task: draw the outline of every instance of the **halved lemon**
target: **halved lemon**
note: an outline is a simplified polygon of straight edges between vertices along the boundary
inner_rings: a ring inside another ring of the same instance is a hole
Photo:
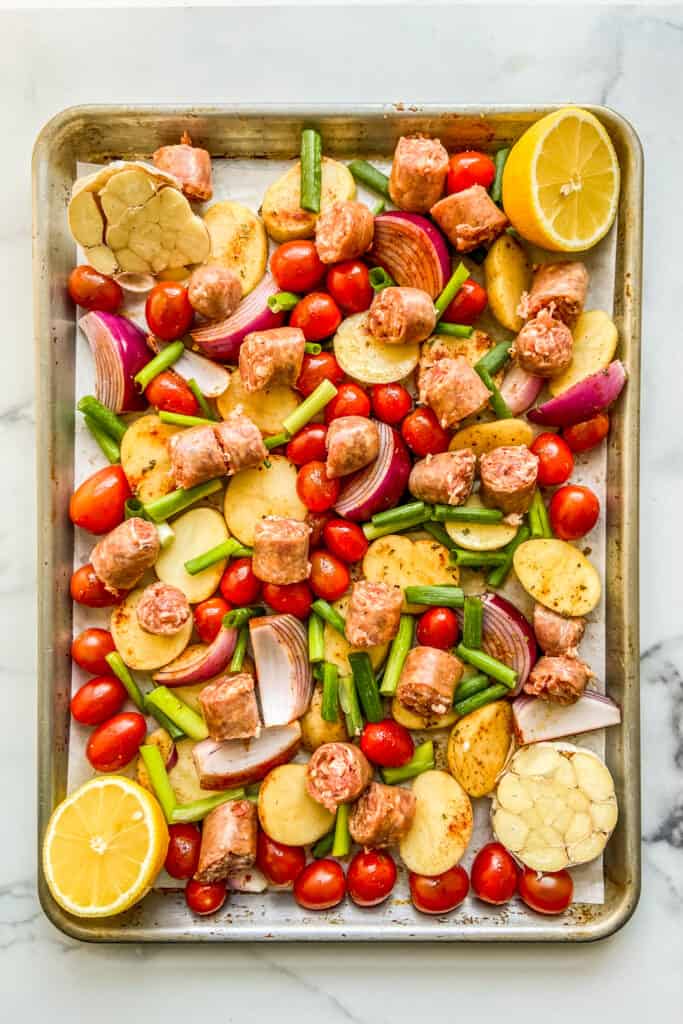
[[[167,826],[159,804],[150,793],[128,778],[113,775],[94,778],[65,799],[53,812],[45,834],[43,849],[43,868],[50,892],[62,908],[79,917],[102,917],[115,915],[129,908],[146,894],[164,863],[169,839]]]
[[[616,153],[606,130],[594,115],[578,107],[567,107],[547,115],[527,130],[512,148],[505,165],[502,187],[503,207],[513,226],[523,237],[540,246],[555,251],[572,252],[590,249],[607,233],[615,218],[619,196],[620,172]]]

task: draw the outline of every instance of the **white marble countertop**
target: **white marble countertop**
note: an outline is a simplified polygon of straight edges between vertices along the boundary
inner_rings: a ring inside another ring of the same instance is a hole
[[[0,671],[5,726],[0,758],[4,803],[0,888],[0,985],[4,1020],[43,1018],[55,1023],[93,1012],[99,1021],[193,1019],[207,1003],[226,1020],[263,1019],[270,1010],[288,1021],[315,1015],[330,1022],[409,1021],[426,1011],[435,1022],[484,1010],[486,1019],[512,1010],[513,1020],[566,1022],[581,1012],[588,1021],[616,1012],[625,1022],[655,1015],[661,1022],[680,1020],[683,881],[683,630],[673,577],[683,566],[678,526],[683,499],[683,439],[677,423],[683,356],[675,299],[680,295],[680,262],[674,244],[681,226],[681,59],[683,8],[465,8],[462,9],[312,9],[29,12],[0,14],[0,95],[3,101],[3,151],[0,199],[0,263],[5,283],[0,439],[5,497],[0,510],[0,608],[6,625]],[[642,486],[642,603],[644,876],[642,901],[631,923],[611,940],[587,947],[228,946],[195,948],[86,946],[67,939],[47,924],[34,892],[35,636],[34,406],[30,242],[30,150],[39,128],[56,111],[77,103],[249,101],[254,104],[271,101],[354,103],[383,101],[477,103],[595,102],[609,104],[633,122],[645,146],[647,186],[643,345]]]

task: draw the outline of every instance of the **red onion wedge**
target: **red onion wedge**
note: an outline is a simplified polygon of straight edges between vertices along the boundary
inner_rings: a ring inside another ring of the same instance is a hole
[[[382,266],[400,286],[409,286],[423,289],[433,298],[437,297],[443,289],[451,274],[449,251],[444,236],[428,219],[420,215],[403,211],[392,211],[376,216],[373,245],[367,255],[370,264]]]
[[[242,300],[234,313],[228,319],[201,327],[191,332],[191,336],[196,347],[209,358],[228,363],[237,363],[240,346],[245,336],[254,331],[263,331],[281,326],[284,322],[285,313],[274,313],[268,308],[267,299],[280,290],[273,277],[267,272],[257,287]]]
[[[202,682],[224,671],[229,663],[235,648],[238,633],[236,629],[221,627],[214,641],[209,645],[193,645],[185,650],[181,655],[153,676],[156,683],[170,687]]]
[[[523,412],[531,407],[536,400],[544,384],[543,378],[530,374],[517,365],[513,365],[506,374],[500,387],[500,392],[513,416]]]
[[[174,768],[177,763],[178,759],[178,755],[177,748],[175,742],[173,742],[165,763],[166,770],[170,771]]]
[[[295,756],[301,741],[301,729],[298,721],[285,726],[263,730],[258,738],[246,740],[232,740],[220,742],[207,739],[196,744],[192,753],[201,788],[212,790],[228,789],[262,780],[274,768],[288,762]]]
[[[537,645],[532,626],[521,612],[508,600],[497,594],[485,593],[481,598],[483,605],[482,647],[485,652],[517,671],[517,684],[509,696],[516,696],[521,690],[537,660]],[[463,625],[463,612],[456,609],[460,627]]]
[[[378,422],[377,426],[379,433],[379,452],[376,460],[365,469],[352,477],[342,488],[335,507],[336,513],[356,522],[364,522],[376,513],[391,508],[396,504],[406,488],[412,465],[408,451],[399,433],[386,424]]]
[[[300,717],[307,709],[312,695],[313,679],[308,658],[307,633],[301,621],[292,615],[285,614],[253,618],[249,621],[250,635],[258,682],[258,692],[264,726],[268,727],[285,725]]]
[[[587,691],[572,705],[562,705],[527,695],[519,696],[512,704],[515,733],[520,744],[526,744],[557,739],[568,736],[572,736],[621,723],[621,711],[618,705],[609,698],[592,691]]]
[[[95,367],[96,387],[95,394],[99,401],[116,413],[143,410],[148,404],[134,382],[134,377],[151,359],[144,332],[129,320],[124,317],[100,311],[86,313],[80,320],[79,324],[92,350]]]
[[[226,392],[230,382],[230,374],[224,367],[211,360],[197,353],[186,349],[185,353],[174,363],[172,369],[187,381],[194,379],[204,397],[215,398]],[[152,335],[147,335],[147,343],[150,349],[156,354],[163,350],[171,342],[165,342]]]
[[[604,369],[587,377],[560,394],[528,413],[528,419],[532,422],[544,425],[563,427],[585,421],[608,408],[619,396],[627,380],[627,372],[622,362],[616,359]]]

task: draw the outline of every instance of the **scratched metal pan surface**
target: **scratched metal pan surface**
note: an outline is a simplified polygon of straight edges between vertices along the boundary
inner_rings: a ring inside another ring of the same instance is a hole
[[[69,590],[74,536],[66,512],[73,481],[74,353],[74,306],[67,300],[66,278],[75,261],[75,246],[68,233],[65,212],[78,162],[147,157],[160,145],[174,143],[185,128],[217,157],[283,159],[296,156],[303,124],[321,128],[328,154],[341,158],[389,158],[400,135],[419,131],[439,136],[449,149],[476,147],[492,150],[514,141],[532,123],[552,108],[404,106],[318,107],[99,107],[73,107],[50,120],[37,139],[33,162],[34,301],[37,372],[38,564],[39,593],[38,618],[38,844],[54,807],[65,794],[69,732],[71,605]],[[405,897],[368,911],[349,903],[318,915],[300,909],[289,894],[233,895],[223,911],[208,920],[189,915],[181,892],[153,892],[132,911],[110,920],[78,920],[63,912],[52,899],[40,871],[38,883],[41,903],[49,919],[67,935],[90,941],[382,940],[395,941],[588,941],[611,935],[628,920],[637,904],[640,884],[640,803],[638,579],[638,469],[642,220],[642,152],[633,128],[612,110],[592,107],[613,138],[623,173],[618,222],[614,311],[630,382],[613,414],[608,453],[606,679],[608,691],[622,706],[624,726],[607,731],[606,756],[616,784],[621,817],[605,854],[605,902],[601,905],[577,905],[560,918],[544,918],[526,911],[496,909],[469,899],[455,914],[432,918],[417,914]]]

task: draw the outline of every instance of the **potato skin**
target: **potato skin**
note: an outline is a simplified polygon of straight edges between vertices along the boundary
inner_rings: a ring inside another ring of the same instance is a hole
[[[488,251],[484,265],[486,286],[490,310],[501,325],[509,330],[519,332],[524,322],[517,312],[522,293],[529,288],[531,277],[531,267],[524,249],[509,235],[503,235],[495,241]]]
[[[558,395],[588,376],[606,368],[613,359],[618,343],[618,332],[615,324],[606,312],[599,310],[582,312],[572,330],[574,341],[572,362],[564,372],[547,383],[552,396]]]
[[[426,717],[417,714],[413,711],[404,707],[395,696],[391,706],[391,716],[398,723],[411,730],[424,730],[428,731],[447,728],[451,726],[457,719],[457,713],[453,710],[439,716]]]
[[[142,503],[150,502],[171,492],[175,487],[171,464],[169,440],[182,428],[162,423],[157,415],[149,414],[141,417],[128,427],[121,444],[121,464],[132,490]]]
[[[321,712],[322,696],[322,686],[316,686],[308,709],[300,720],[302,732],[302,743],[305,749],[312,753],[320,746],[329,742],[343,742],[348,741],[348,735],[343,715],[339,714],[337,722],[329,722],[322,718]]]
[[[485,706],[460,719],[451,731],[447,751],[448,768],[470,797],[484,797],[493,790],[497,779],[507,760],[513,736],[513,716],[509,702],[501,700]]]
[[[145,632],[137,622],[136,607],[145,589],[141,587],[130,592],[124,601],[113,609],[110,622],[110,627],[115,646],[127,666],[133,670],[150,671],[160,668],[177,658],[188,645],[193,630],[193,620],[191,616],[179,632],[171,636],[158,636]]]
[[[187,573],[184,567],[185,562],[225,541],[229,535],[222,515],[219,510],[203,507],[189,510],[174,520],[175,539],[159,556],[155,568],[157,575],[161,581],[179,588],[192,605],[209,598],[215,591],[227,564],[227,560],[222,560],[193,576]]]
[[[401,586],[404,590],[407,586],[426,585],[457,585],[459,581],[459,570],[450,563],[448,553],[442,544],[432,539],[412,541],[408,536],[400,534],[389,534],[372,542],[363,560],[363,572],[367,580]],[[417,614],[425,609],[421,606],[407,604],[404,599],[403,612]]]
[[[473,814],[470,799],[458,782],[446,772],[432,769],[415,778],[412,789],[417,801],[415,817],[412,826],[400,844],[400,855],[407,869],[419,874],[436,875],[448,870],[460,861],[471,839],[473,824]]]
[[[469,447],[478,456],[489,452],[500,446],[506,446],[531,445],[534,436],[532,428],[525,420],[513,418],[475,424],[458,431],[454,434],[449,445],[449,450],[458,450]]]
[[[535,600],[559,614],[569,617],[585,616],[598,605],[601,595],[601,583],[599,574],[579,549],[564,541],[556,539],[532,539],[520,545],[515,552],[513,559],[514,570],[522,586]]]
[[[306,766],[301,764],[286,764],[272,770],[263,781],[259,790],[258,813],[261,826],[270,838],[288,845],[307,845],[315,842],[333,828],[334,816],[309,796],[305,789]]]

